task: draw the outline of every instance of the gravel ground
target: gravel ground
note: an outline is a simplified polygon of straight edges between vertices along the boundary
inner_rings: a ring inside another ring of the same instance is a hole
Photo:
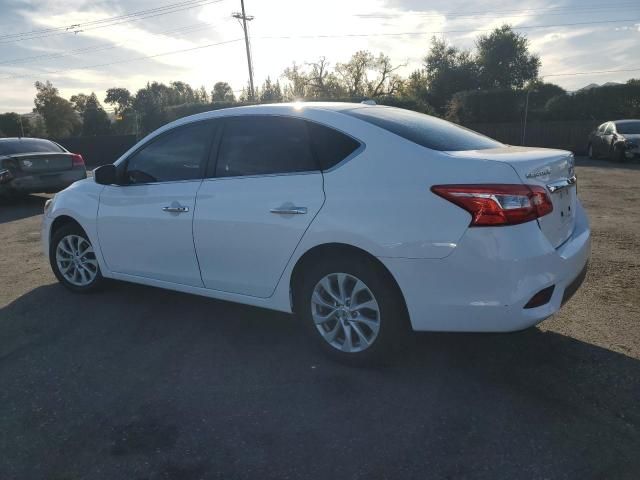
[[[578,163],[579,193],[590,215],[593,231],[593,255],[586,283],[560,313],[535,328],[515,334],[418,334],[395,365],[376,369],[353,369],[334,364],[309,347],[301,327],[288,315],[140,286],[113,283],[102,294],[75,296],[58,285],[39,251],[39,225],[44,197],[33,196],[14,205],[0,204],[0,383],[0,479],[180,479],[415,478],[640,479],[640,280],[640,168],[585,160]]]

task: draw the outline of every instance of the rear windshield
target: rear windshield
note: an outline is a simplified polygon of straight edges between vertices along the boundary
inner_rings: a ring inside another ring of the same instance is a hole
[[[616,123],[616,128],[618,133],[625,134],[640,134],[640,121],[632,121],[628,122],[622,122]]]
[[[390,107],[363,107],[341,112],[380,127],[415,143],[434,150],[451,151],[477,150],[495,148],[503,146],[502,144],[490,138],[455,124],[427,115],[407,110]]]
[[[21,138],[19,139],[10,139],[0,140],[0,155],[5,155],[25,153],[53,152],[54,153],[63,152],[64,150],[54,143],[48,140],[27,138]]]

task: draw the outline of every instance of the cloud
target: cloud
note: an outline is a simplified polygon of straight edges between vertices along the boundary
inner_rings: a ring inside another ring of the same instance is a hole
[[[246,2],[247,13],[256,16],[250,25],[256,82],[261,83],[268,75],[275,81],[287,66],[316,60],[323,55],[333,64],[347,60],[356,50],[365,49],[388,54],[395,64],[407,63],[400,73],[406,74],[419,67],[428,50],[431,36],[435,35],[457,46],[472,49],[479,31],[467,32],[460,30],[487,30],[508,22],[514,26],[554,24],[617,18],[609,8],[588,11],[580,0],[530,0],[525,7],[496,0],[482,0],[473,4],[460,0],[437,4],[420,0],[325,0],[321,2],[301,2],[297,0],[274,0],[270,2],[251,0]],[[124,60],[170,51],[181,50],[242,37],[242,28],[230,14],[240,6],[234,0],[105,28],[84,29],[80,34],[66,34],[12,44],[0,43],[0,58],[9,60],[51,52],[87,49],[75,54],[16,65],[0,65],[0,76],[5,77],[0,95],[0,110],[18,108],[23,111],[31,110],[34,80],[51,79],[64,95],[95,90],[101,98],[108,87],[122,86],[134,91],[149,81],[184,80],[195,86],[205,85],[209,90],[216,81],[228,81],[237,91],[247,83],[247,67],[243,42],[143,60],[120,63]],[[563,72],[625,68],[638,63],[634,56],[640,45],[640,23],[595,25],[522,30],[530,40],[531,49],[542,57],[542,74]],[[14,27],[3,34],[70,25],[157,7],[145,1],[30,0],[26,1],[0,0],[4,23]],[[600,77],[554,77],[554,81],[571,90],[589,83],[627,78],[629,74]],[[324,35],[351,35],[353,36],[279,39],[266,37]],[[425,35],[370,35],[423,31]],[[7,75],[29,74],[26,78],[6,80]],[[101,68],[91,65],[114,63]]]

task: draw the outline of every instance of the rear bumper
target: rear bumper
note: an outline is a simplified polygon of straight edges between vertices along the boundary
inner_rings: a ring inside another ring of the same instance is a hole
[[[419,331],[505,332],[521,330],[534,325],[557,312],[582,283],[590,255],[591,234],[587,217],[582,207],[578,202],[575,229],[571,237],[555,250],[540,230],[535,221],[507,228],[472,228],[467,231],[451,255],[443,259],[418,259],[380,258],[394,276],[404,295],[413,329]],[[555,287],[548,303],[534,308],[523,308],[536,293],[551,286]]]
[[[64,189],[76,181],[83,179],[87,177],[86,170],[78,168],[61,172],[56,172],[40,174],[18,176],[14,177],[8,182],[0,184],[0,193],[53,193]]]

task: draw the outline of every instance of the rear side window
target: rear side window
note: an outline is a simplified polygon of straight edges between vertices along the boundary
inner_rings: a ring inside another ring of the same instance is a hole
[[[319,168],[313,156],[307,126],[303,120],[284,117],[262,115],[264,116],[243,116],[230,118],[225,122],[224,132],[219,151],[215,175],[219,177],[227,177],[301,172],[318,170]]]
[[[504,145],[483,135],[455,124],[427,115],[407,110],[390,107],[365,107],[342,111],[342,113],[355,117],[382,128],[420,145],[434,150],[449,151],[480,150],[500,147]]]
[[[343,160],[356,150],[361,145],[358,141],[346,135],[331,128],[311,122],[308,122],[310,137],[313,148],[322,170],[328,170]]]
[[[212,138],[212,125],[209,121],[176,128],[160,136],[135,153],[128,159],[126,176],[129,183],[149,183],[197,179],[202,177],[202,166],[209,149]]]
[[[0,155],[5,155],[25,153],[44,153],[42,152],[55,153],[64,152],[64,150],[56,144],[48,140],[42,139],[21,138],[19,139],[9,139],[0,141]]]

